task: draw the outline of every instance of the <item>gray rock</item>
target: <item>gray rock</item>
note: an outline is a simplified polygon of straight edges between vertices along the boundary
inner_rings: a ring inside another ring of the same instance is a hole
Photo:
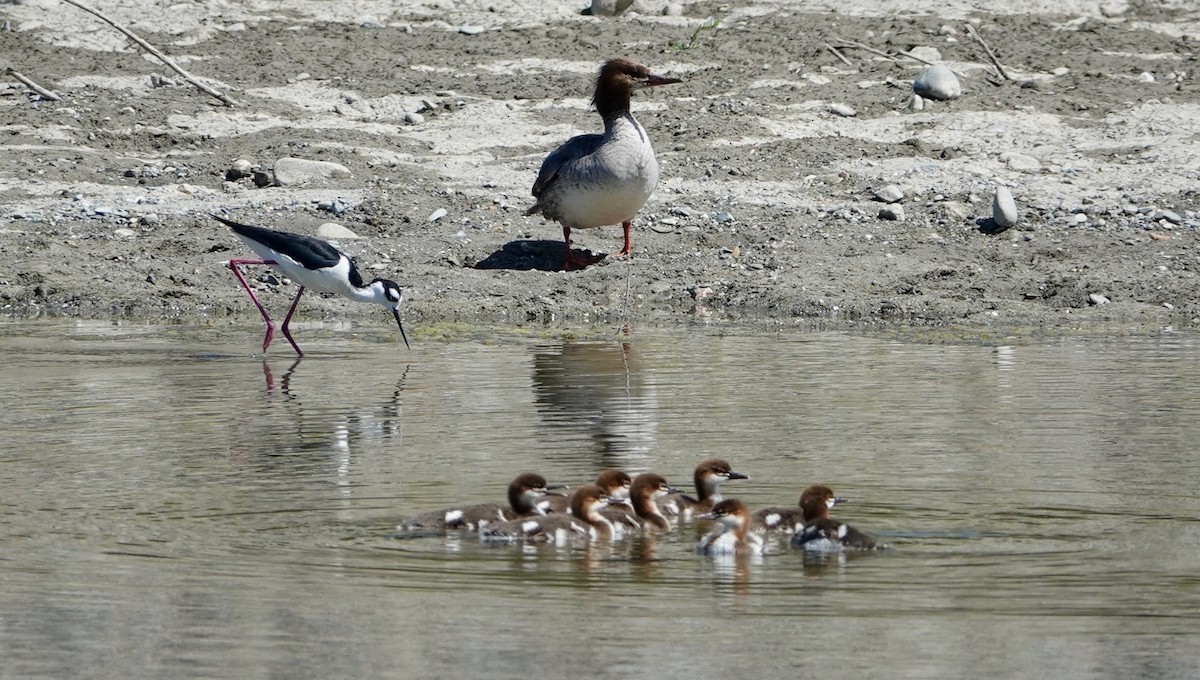
[[[435,222],[441,219],[446,216],[447,212],[446,208],[438,208],[429,215],[427,219],[428,222]]]
[[[404,114],[404,121],[411,125],[419,125],[425,123],[425,117],[418,113],[410,113],[412,112]]]
[[[877,216],[881,219],[892,221],[905,221],[905,213],[902,205],[897,204],[886,206],[880,209]]]
[[[913,82],[913,89],[916,94],[926,99],[943,100],[956,99],[962,95],[961,86],[957,77],[949,68],[941,64],[934,64],[923,70]]]
[[[683,4],[676,2],[672,2],[667,4],[663,7],[662,14],[665,16],[683,16]]]
[[[1096,293],[1092,293],[1087,296],[1088,305],[1097,306],[1109,303],[1111,301],[1106,296]]]
[[[321,225],[317,228],[317,235],[322,238],[331,239],[357,239],[361,237],[344,226],[333,222],[328,222]]]
[[[459,32],[465,35],[477,35],[485,31],[485,27],[474,25],[464,25],[459,28]]]
[[[133,238],[136,236],[136,232],[130,229],[126,228],[121,228],[114,230],[113,235],[118,238]]]
[[[1005,152],[1000,155],[1000,161],[1006,163],[1010,169],[1023,172],[1039,172],[1042,166],[1037,159],[1027,155],[1013,152]]]
[[[1157,210],[1150,218],[1156,221],[1161,220],[1165,220],[1174,224],[1179,224],[1183,222],[1183,218],[1176,212],[1169,210]]]
[[[239,159],[233,162],[226,173],[226,179],[230,181],[235,181],[242,178],[251,176],[253,169],[252,165],[249,160]]]
[[[845,117],[856,117],[856,112],[854,108],[842,103],[833,103],[828,106],[829,111],[834,114]]]
[[[1000,186],[996,190],[993,200],[992,207],[992,217],[994,222],[999,226],[1005,228],[1010,228],[1016,225],[1019,216],[1015,201],[1008,187]]]
[[[592,0],[589,10],[589,13],[594,16],[615,16],[619,15],[632,6],[634,0]]]
[[[872,189],[872,194],[875,199],[890,204],[900,202],[904,197],[903,191],[894,185],[890,184],[877,189]]]
[[[351,176],[350,170],[341,164],[325,161],[318,161],[288,157],[277,159],[274,165],[274,183],[279,186],[294,186],[336,178],[347,178]]]
[[[714,214],[713,218],[717,223],[722,224],[732,222],[735,220],[734,216],[730,213],[725,211],[721,211]]]

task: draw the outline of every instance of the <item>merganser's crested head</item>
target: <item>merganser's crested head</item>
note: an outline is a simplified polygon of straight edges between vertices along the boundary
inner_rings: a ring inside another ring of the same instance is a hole
[[[597,511],[608,502],[608,497],[604,490],[595,485],[582,485],[572,494],[570,504],[571,514],[578,518],[593,521],[600,519]]]
[[[594,484],[599,487],[613,500],[618,501],[622,501],[629,498],[632,481],[629,475],[622,471],[614,469],[605,469],[598,474]]]
[[[710,511],[697,515],[697,519],[715,520],[725,526],[727,530],[738,530],[748,526],[750,519],[750,513],[746,504],[737,499],[726,499],[714,505]]]
[[[831,488],[823,485],[811,485],[803,490],[799,500],[799,505],[803,512],[805,524],[821,519],[827,519],[829,515],[829,510],[838,504],[846,502],[845,498],[837,497]]]
[[[713,458],[703,461],[696,466],[694,473],[694,486],[702,499],[719,495],[719,486],[723,481],[738,479],[750,479],[747,475],[733,471],[729,463],[722,459]]]
[[[536,501],[549,493],[551,488],[542,476],[534,473],[524,473],[515,477],[508,487],[508,499],[511,507],[519,512],[530,512],[536,510]]]
[[[654,74],[645,66],[623,58],[616,58],[608,61],[601,67],[596,83],[593,103],[601,114],[606,117],[628,111],[632,93],[639,89],[683,82],[682,80]]]
[[[645,473],[640,475],[633,481],[630,491],[630,499],[648,500],[660,498],[671,493],[677,493],[681,491],[670,486],[665,478],[655,473]]]

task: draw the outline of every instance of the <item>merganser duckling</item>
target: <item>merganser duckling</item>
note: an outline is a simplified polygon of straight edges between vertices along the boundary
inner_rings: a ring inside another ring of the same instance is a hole
[[[837,497],[829,487],[821,485],[811,485],[804,489],[796,506],[779,506],[760,509],[753,514],[752,530],[785,532],[790,535],[800,531],[806,524],[829,516],[829,512],[835,505],[847,502],[845,498]]]
[[[679,489],[671,488],[663,476],[653,473],[644,473],[635,478],[630,490],[630,501],[633,511],[644,526],[649,526],[665,531],[670,531],[672,527],[671,523],[663,514],[658,506],[657,501],[671,493],[679,493]]]
[[[624,230],[624,246],[620,254],[627,255],[631,253],[630,234],[632,219],[648,200],[659,180],[659,168],[646,132],[630,111],[631,96],[635,90],[682,82],[678,79],[653,74],[647,67],[625,59],[611,59],[600,68],[592,101],[604,122],[604,133],[575,136],[546,157],[532,189],[536,202],[525,215],[541,214],[562,224],[565,246],[564,270],[581,269],[600,260],[605,256],[576,256],[571,249],[570,230],[591,228],[620,223]]]
[[[855,529],[847,524],[829,518],[829,508],[844,500],[836,497],[830,488],[823,486],[814,486],[806,489],[801,499],[806,518],[804,527],[794,533],[791,540],[792,547],[817,552],[838,552],[849,549],[868,550],[886,548],[886,544],[879,544],[874,537]]]
[[[612,540],[618,531],[609,520],[601,515],[600,511],[609,500],[600,486],[585,485],[578,488],[571,496],[571,514],[559,513],[532,517],[491,524],[481,529],[480,536],[483,542],[553,542],[557,544],[564,544],[572,540]]]
[[[610,499],[609,503],[617,505],[628,502],[632,480],[628,474],[616,469],[609,468],[600,471],[597,475],[594,484],[602,489]],[[543,514],[558,512],[570,512],[571,500],[570,496],[548,496],[537,503]]]
[[[545,498],[557,487],[549,486],[542,476],[532,473],[523,473],[515,478],[507,488],[509,507],[494,503],[479,503],[426,512],[406,520],[397,526],[397,530],[409,532],[441,532],[460,529],[475,531],[490,523],[503,522],[520,517],[546,514],[538,506],[538,502]]]
[[[706,511],[722,500],[720,485],[726,480],[749,479],[747,475],[733,471],[729,463],[722,459],[713,458],[702,461],[695,468],[693,476],[697,499],[682,493],[673,493],[663,499],[658,505],[666,516],[678,516],[685,520],[690,519],[694,514]]]
[[[714,520],[719,526],[700,540],[694,549],[697,553],[707,555],[760,555],[763,551],[763,535],[750,532],[751,517],[749,509],[742,501],[735,499],[726,499],[715,504],[710,511],[696,515],[697,519]]]

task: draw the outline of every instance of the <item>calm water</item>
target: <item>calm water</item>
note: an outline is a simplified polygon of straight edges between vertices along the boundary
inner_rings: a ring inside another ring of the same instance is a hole
[[[295,366],[282,339],[266,360],[252,356],[259,334],[85,324],[0,326],[0,678],[312,677],[562,678],[572,674],[753,678],[1200,677],[1200,366],[1197,337],[1052,341],[1004,346],[921,344],[835,334],[731,336],[708,331],[636,331],[628,344],[511,339],[453,342],[417,341],[409,352],[387,335],[358,340],[307,328],[298,337],[313,354]],[[817,561],[778,545],[774,553],[753,561],[716,561],[690,553],[698,527],[686,526],[667,537],[582,549],[481,547],[472,537],[399,539],[390,534],[401,517],[466,499],[500,499],[514,473],[536,469],[553,482],[579,483],[607,466],[656,471],[685,486],[696,460],[720,454],[753,479],[725,486],[752,506],[793,503],[804,484],[824,481],[852,500],[836,514],[894,544],[891,552]]]

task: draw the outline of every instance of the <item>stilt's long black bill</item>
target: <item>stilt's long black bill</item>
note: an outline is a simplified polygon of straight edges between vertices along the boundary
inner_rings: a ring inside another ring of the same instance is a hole
[[[404,341],[407,348],[411,349],[404,330],[403,327],[398,310],[393,309],[393,314],[396,320]]]

